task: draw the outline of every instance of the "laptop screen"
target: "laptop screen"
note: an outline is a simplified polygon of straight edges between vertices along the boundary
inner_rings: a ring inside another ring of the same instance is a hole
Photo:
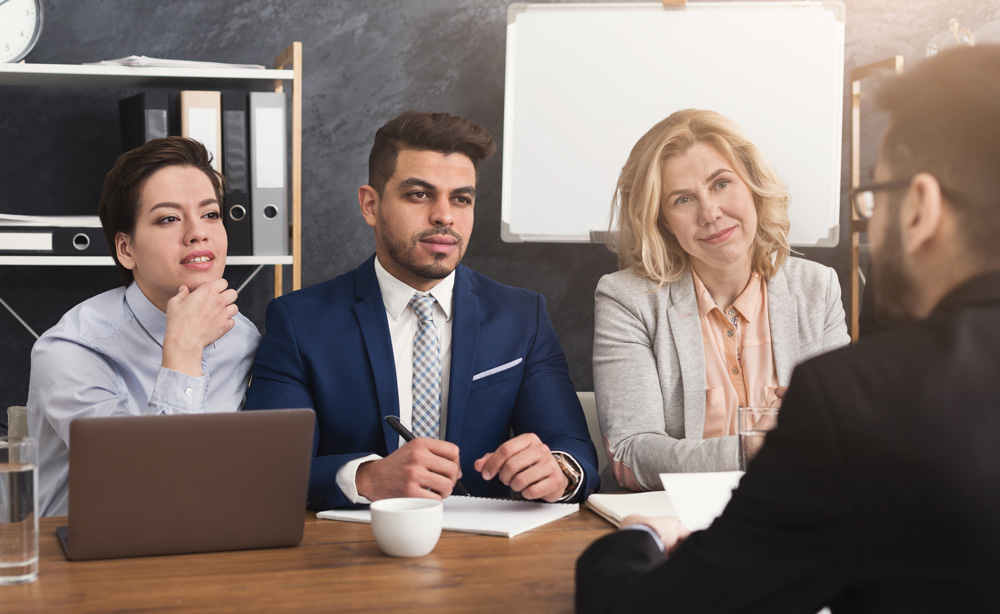
[[[315,418],[310,408],[206,414],[84,418],[71,423],[68,557],[75,560],[256,548],[295,545],[302,539]]]

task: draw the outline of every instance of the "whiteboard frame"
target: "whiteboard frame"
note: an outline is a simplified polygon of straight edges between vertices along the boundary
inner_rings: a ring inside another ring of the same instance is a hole
[[[590,10],[641,11],[709,11],[741,8],[802,7],[821,8],[832,13],[833,19],[844,25],[846,10],[843,0],[797,0],[799,1],[696,2],[681,6],[665,6],[661,3],[579,3],[555,4],[513,3],[508,8],[508,29],[506,53],[503,164],[501,207],[501,239],[510,243],[536,242],[559,243],[603,243],[607,236],[607,225],[600,229],[591,229],[587,234],[557,234],[514,232],[510,221],[515,208],[513,202],[513,176],[515,149],[515,90],[516,38],[511,31],[519,15],[528,11],[545,11],[549,12]],[[840,194],[843,139],[844,37],[841,30],[841,43],[835,50],[836,79],[833,88],[836,95],[836,113],[832,138],[835,153],[832,157],[830,210],[832,224],[824,236],[818,236],[814,243],[792,243],[796,246],[813,247],[834,247],[839,243],[840,229]],[[607,188],[608,216],[610,221],[610,206],[614,185]]]

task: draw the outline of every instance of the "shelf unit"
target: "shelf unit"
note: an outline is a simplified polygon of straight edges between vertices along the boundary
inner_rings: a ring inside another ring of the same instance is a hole
[[[274,59],[274,69],[236,68],[140,67],[126,66],[43,64],[0,64],[0,85],[43,87],[161,88],[211,90],[271,90],[284,93],[286,84],[291,84],[291,126],[289,200],[290,214],[290,256],[229,256],[226,265],[257,265],[259,270],[265,266],[274,265],[275,296],[280,296],[283,290],[283,266],[292,265],[292,290],[301,288],[301,212],[302,42],[294,42]],[[114,266],[111,256],[1,255],[0,266]]]
[[[870,77],[889,71],[901,74],[903,70],[903,56],[897,55],[853,69],[850,74],[852,91],[851,178],[851,187],[856,188],[860,185],[861,173],[861,115],[862,83]],[[848,202],[851,213],[850,229],[851,235],[851,291],[850,314],[850,332],[852,341],[856,342],[859,338],[860,299],[861,281],[860,255],[863,248],[860,239],[860,235],[868,232],[868,220],[860,219],[852,203]]]

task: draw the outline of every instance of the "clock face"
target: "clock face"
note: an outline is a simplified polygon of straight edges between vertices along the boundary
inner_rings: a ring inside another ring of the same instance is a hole
[[[41,0],[0,0],[0,62],[17,62],[27,55],[34,46],[42,27],[42,13]]]

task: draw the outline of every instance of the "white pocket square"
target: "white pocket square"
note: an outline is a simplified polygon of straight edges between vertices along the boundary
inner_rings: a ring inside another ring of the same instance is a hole
[[[524,358],[518,358],[515,360],[474,375],[473,381],[475,381],[514,367],[522,362]]]

